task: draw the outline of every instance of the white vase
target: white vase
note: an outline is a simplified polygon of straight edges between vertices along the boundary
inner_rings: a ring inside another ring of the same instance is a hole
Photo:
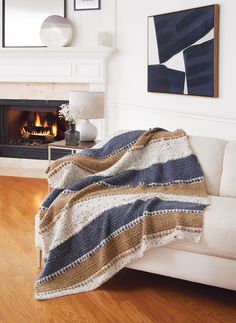
[[[40,32],[40,36],[43,43],[44,44],[49,47],[60,47],[67,46],[70,42],[72,38],[72,26],[69,21],[69,20],[61,16],[57,15],[51,15],[45,19],[41,27]]]

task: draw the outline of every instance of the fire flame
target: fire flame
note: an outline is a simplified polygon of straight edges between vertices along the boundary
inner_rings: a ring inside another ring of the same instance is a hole
[[[52,126],[52,132],[54,137],[58,136],[57,135],[57,125],[55,124],[53,125]]]
[[[38,127],[42,127],[42,125],[40,117],[38,113],[36,113],[35,126]]]
[[[29,136],[43,136],[48,137],[46,136],[52,137],[56,137],[57,135],[57,125],[55,122],[54,124],[49,126],[48,122],[46,119],[42,124],[39,113],[36,113],[35,121],[34,122],[34,126],[42,129],[36,129],[32,131],[29,131],[27,128],[27,123],[25,124],[21,130],[21,135],[24,136],[28,137]]]

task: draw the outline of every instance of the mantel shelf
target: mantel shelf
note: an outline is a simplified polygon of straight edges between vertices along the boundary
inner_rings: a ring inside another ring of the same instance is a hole
[[[0,82],[43,82],[86,83],[106,84],[106,72],[107,60],[114,51],[116,49],[109,47],[86,48],[68,47],[51,48],[45,47],[35,47],[31,48],[4,48],[0,49]]]
[[[1,48],[0,51],[0,60],[2,56],[9,55],[28,55],[41,55],[45,56],[50,55],[71,55],[88,56],[86,55],[93,56],[104,56],[104,58],[106,58],[110,56],[115,49],[111,47],[103,47],[89,48],[67,47],[23,47],[19,48],[15,47],[17,48]]]

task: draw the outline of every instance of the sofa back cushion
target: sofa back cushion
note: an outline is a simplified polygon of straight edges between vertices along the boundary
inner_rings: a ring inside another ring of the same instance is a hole
[[[211,138],[195,136],[189,136],[189,140],[193,151],[196,155],[202,168],[205,177],[206,185],[206,189],[208,194],[217,196],[219,193],[221,181],[221,177],[223,166],[224,154],[225,148],[228,142],[228,141],[221,139],[215,138]]]
[[[221,196],[236,197],[236,141],[230,141],[226,146],[224,158],[222,176],[221,178],[220,191],[219,193]]]

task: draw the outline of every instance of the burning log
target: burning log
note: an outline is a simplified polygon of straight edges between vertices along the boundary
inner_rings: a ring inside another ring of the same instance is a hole
[[[23,139],[27,140],[40,141],[44,141],[51,142],[57,135],[57,126],[56,124],[49,126],[47,120],[42,124],[40,118],[39,114],[37,112],[36,117],[34,124],[29,125],[26,123],[21,130],[21,135]]]

